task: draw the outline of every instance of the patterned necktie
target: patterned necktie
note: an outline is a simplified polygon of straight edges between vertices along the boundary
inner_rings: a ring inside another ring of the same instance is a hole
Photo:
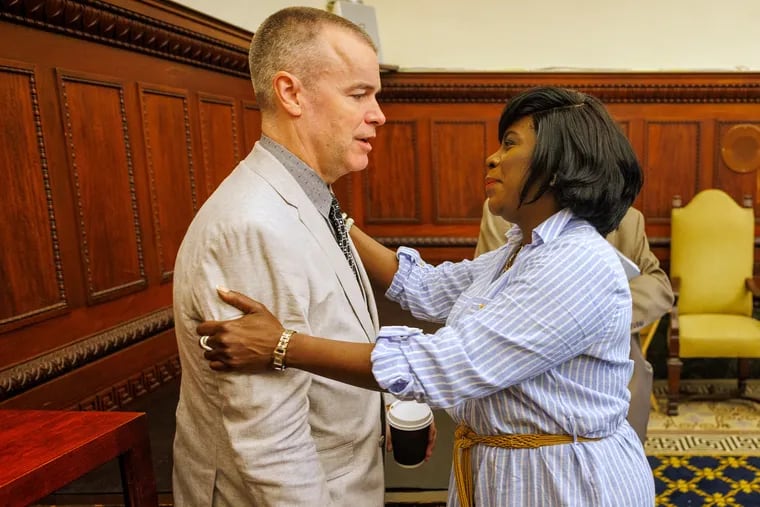
[[[356,277],[359,280],[358,270],[354,259],[352,255],[349,243],[348,235],[337,198],[333,195],[329,213],[329,220],[336,234],[336,239],[338,244]]]

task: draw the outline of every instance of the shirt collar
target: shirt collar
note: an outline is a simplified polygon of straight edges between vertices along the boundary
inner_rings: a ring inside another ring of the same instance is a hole
[[[557,238],[575,216],[569,208],[565,208],[552,215],[536,227],[532,232],[532,236],[531,240],[532,244],[537,244],[548,243]],[[517,224],[508,230],[506,235],[508,243],[515,243],[521,241],[523,237],[523,233]]]
[[[309,199],[312,202],[323,217],[328,218],[332,197],[332,192],[330,188],[313,169],[285,147],[267,136],[263,134],[259,142],[261,147],[267,150],[279,161],[298,183]]]

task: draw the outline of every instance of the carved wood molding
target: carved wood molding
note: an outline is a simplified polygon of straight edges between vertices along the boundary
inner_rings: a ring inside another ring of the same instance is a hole
[[[756,172],[760,167],[760,125],[756,122],[718,122],[718,128],[728,125],[728,130],[723,134],[719,143],[720,147],[720,157],[726,168],[738,174]],[[717,163],[714,168],[719,168]]]
[[[150,367],[138,374],[100,391],[94,395],[82,400],[69,409],[73,410],[97,410],[102,411],[124,409],[129,403],[180,377],[181,371],[179,359],[176,355],[166,360]]]
[[[170,306],[79,341],[63,348],[43,355],[22,364],[0,371],[0,400],[7,399],[24,391],[114,352],[134,344],[168,329],[173,326],[173,314]]]
[[[249,74],[248,68],[247,49],[153,18],[98,0],[0,0],[0,20],[41,28],[49,31],[164,58],[247,78]]]
[[[474,247],[477,243],[477,237],[426,237],[376,237],[375,239],[385,246],[398,246],[402,245],[414,248],[419,247],[461,247],[470,246]]]
[[[666,82],[661,82],[662,76],[635,74],[615,74],[615,82],[595,83],[593,73],[583,74],[581,80],[569,79],[562,74],[497,74],[484,77],[470,77],[464,74],[448,76],[447,80],[460,82],[430,82],[438,79],[435,74],[409,74],[401,73],[384,77],[382,90],[379,96],[381,102],[418,103],[503,103],[517,93],[531,87],[550,85],[576,89],[592,95],[607,103],[760,103],[760,76],[755,74],[743,75],[738,73],[732,82],[720,82],[723,75],[715,76],[687,73],[682,78],[674,77]],[[694,83],[695,75],[706,82]]]

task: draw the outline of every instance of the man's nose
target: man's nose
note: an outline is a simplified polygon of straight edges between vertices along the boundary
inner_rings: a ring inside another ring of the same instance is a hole
[[[379,105],[375,100],[374,107],[369,112],[367,116],[367,122],[374,125],[379,126],[383,125],[386,121],[386,118]]]

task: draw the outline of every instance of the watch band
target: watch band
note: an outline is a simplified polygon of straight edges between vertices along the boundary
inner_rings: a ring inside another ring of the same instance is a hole
[[[290,329],[284,329],[279,339],[279,341],[273,352],[273,369],[280,371],[286,369],[285,358],[290,339],[297,331]]]

